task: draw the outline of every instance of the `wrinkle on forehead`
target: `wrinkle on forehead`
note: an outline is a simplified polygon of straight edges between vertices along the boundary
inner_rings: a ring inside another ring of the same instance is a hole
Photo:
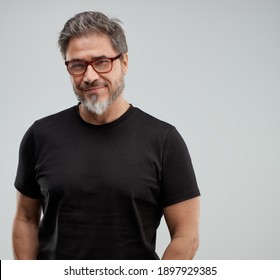
[[[91,60],[102,56],[109,57],[113,57],[116,55],[116,51],[113,48],[110,39],[107,35],[103,34],[96,34],[92,35],[72,38],[69,43],[66,53],[66,60]]]

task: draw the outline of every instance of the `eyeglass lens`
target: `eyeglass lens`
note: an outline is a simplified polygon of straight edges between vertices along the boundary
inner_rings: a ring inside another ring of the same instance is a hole
[[[68,65],[68,69],[71,74],[81,74],[85,72],[89,64],[93,67],[96,72],[100,72],[101,73],[110,71],[112,67],[112,63],[110,59],[104,58],[102,59],[101,59],[88,63],[81,61],[70,61]]]

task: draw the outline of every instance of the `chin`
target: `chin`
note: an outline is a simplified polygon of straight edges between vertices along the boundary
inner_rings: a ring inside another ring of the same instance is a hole
[[[82,103],[88,111],[99,116],[103,115],[108,109],[112,102],[110,99],[106,99],[108,100],[101,101],[97,101],[93,102],[92,100],[83,101]]]

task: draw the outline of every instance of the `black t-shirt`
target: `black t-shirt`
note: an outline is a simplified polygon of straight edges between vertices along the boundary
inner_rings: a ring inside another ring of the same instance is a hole
[[[188,150],[182,138],[174,127],[151,116],[132,106],[118,119],[108,124],[97,126],[85,122],[79,115],[78,105],[56,114],[36,121],[27,131],[20,145],[18,169],[15,184],[16,189],[28,197],[42,199],[43,216],[39,230],[39,248],[38,259],[158,259],[155,249],[156,231],[161,219],[163,207],[168,206],[200,195]]]

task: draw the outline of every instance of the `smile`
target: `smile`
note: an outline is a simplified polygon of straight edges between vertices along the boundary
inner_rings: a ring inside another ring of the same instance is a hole
[[[99,86],[82,89],[85,91],[90,91],[88,92],[93,91],[94,91],[107,87],[104,85],[100,86]]]

